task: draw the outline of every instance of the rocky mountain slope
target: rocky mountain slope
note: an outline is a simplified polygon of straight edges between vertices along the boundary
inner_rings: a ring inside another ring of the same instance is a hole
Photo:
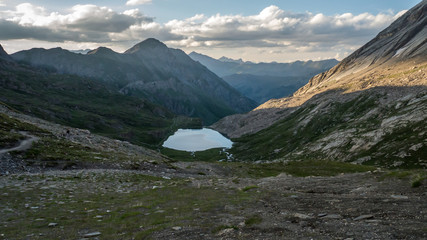
[[[4,103],[22,112],[54,122],[74,127],[83,128],[107,136],[140,144],[157,144],[179,127],[188,126],[202,126],[199,120],[177,116],[163,107],[142,99],[124,95],[117,92],[116,87],[112,84],[89,78],[72,75],[52,73],[49,69],[43,70],[19,64],[11,60],[0,59],[0,103]]]
[[[211,123],[227,115],[238,112],[246,112],[254,108],[257,104],[242,95],[213,73],[200,64],[194,61],[182,51],[177,49],[172,49],[155,39],[147,39],[121,54],[102,47],[89,52],[85,55],[73,53],[59,48],[49,49],[33,49],[19,52],[12,55],[15,60],[31,64],[32,66],[43,67],[54,70],[60,73],[73,74],[84,77],[96,78],[116,86],[117,90],[123,94],[145,99],[165,107],[176,114],[202,118],[205,124]]]
[[[214,128],[234,138],[238,137],[234,150],[240,160],[295,159],[316,158],[336,160],[375,163],[383,162],[389,166],[426,167],[427,161],[427,130],[425,125],[427,114],[427,15],[427,1],[422,1],[380,33],[372,40],[330,70],[314,77],[291,97],[269,101],[246,115],[229,116],[214,124]]]
[[[261,104],[273,98],[280,98],[288,96],[307,83],[309,79],[317,74],[329,69],[339,62],[334,59],[319,61],[298,61],[291,63],[259,63],[245,62],[240,59],[235,60],[224,57],[219,59],[215,59],[205,55],[193,52],[188,55],[195,60],[200,62],[222,78],[241,93]]]

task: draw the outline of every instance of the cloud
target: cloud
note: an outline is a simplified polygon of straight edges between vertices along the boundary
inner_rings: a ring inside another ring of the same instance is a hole
[[[57,12],[47,12],[45,8],[27,3],[16,5],[15,11],[5,11],[1,14],[6,17],[0,20],[1,39],[21,39],[28,38],[56,42],[54,41],[97,42],[107,42],[111,40],[109,36],[112,33],[122,32],[134,25],[153,22],[153,18],[147,17],[140,13],[138,9],[128,10],[122,13],[116,12],[109,8],[89,4],[87,5],[76,5],[70,9],[70,14],[61,14]]]
[[[139,5],[148,4],[152,2],[152,0],[130,0],[126,2],[126,5],[131,6]]]
[[[356,15],[349,13],[339,15],[327,16],[323,14],[316,14],[308,13],[298,14],[290,12],[286,12],[275,6],[269,6],[263,10],[257,15],[250,16],[232,15],[217,15],[209,17],[198,17],[196,22],[193,18],[181,20],[174,20],[165,24],[165,27],[169,29],[171,33],[181,36],[190,41],[184,41],[176,42],[176,44],[195,44],[191,41],[199,41],[198,45],[215,44],[219,46],[233,46],[237,44],[250,46],[265,47],[280,46],[282,41],[287,41],[287,45],[293,47],[316,43],[320,46],[329,46],[332,42],[344,44],[359,44],[364,40],[371,37],[392,22],[395,18],[396,14],[388,13],[382,13],[375,15],[367,13]]]
[[[169,46],[190,50],[209,49],[244,49],[253,48],[253,52],[262,52],[274,54],[299,53],[316,53],[327,52],[331,57],[353,51],[370,39],[406,11],[402,11],[396,14],[391,11],[377,14],[366,13],[358,14],[347,13],[331,15],[327,15],[320,13],[314,14],[309,12],[301,13],[288,12],[274,5],[266,7],[257,14],[248,16],[240,15],[224,15],[218,14],[210,16],[198,14],[186,19],[175,19],[165,23],[154,22],[154,18],[145,16],[137,9],[130,9],[123,12],[118,12],[106,7],[102,7],[90,4],[84,5],[77,5],[68,10],[66,14],[55,12],[48,12],[45,8],[27,3],[16,5],[15,11],[0,11],[0,39],[4,40],[17,39],[32,39],[55,42],[104,43],[112,42],[121,48],[128,48],[133,44],[150,37],[154,37],[166,42]],[[133,5],[147,3],[152,1],[138,1],[130,0],[126,5]]]

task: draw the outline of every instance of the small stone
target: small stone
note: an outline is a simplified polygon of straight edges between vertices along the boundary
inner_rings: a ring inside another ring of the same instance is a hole
[[[82,236],[85,238],[97,237],[97,236],[101,235],[101,232],[91,232],[93,233],[88,233]]]
[[[329,214],[323,217],[325,219],[340,219],[343,217],[341,215],[337,214]]]
[[[94,217],[97,219],[102,219],[104,217],[102,215],[98,215]]]
[[[216,235],[223,236],[221,235],[226,235],[232,232],[234,232],[235,229],[233,228],[227,228],[222,230]]]
[[[54,227],[58,225],[58,223],[50,223],[49,222],[48,227]]]
[[[308,215],[299,213],[295,213],[294,216],[295,217],[302,219],[311,219],[312,217]]]
[[[362,215],[353,219],[354,221],[358,221],[362,220],[369,219],[373,218],[375,216],[368,214],[370,215]]]
[[[327,213],[321,213],[316,216],[320,217],[324,217],[328,215]]]
[[[391,195],[390,197],[394,199],[400,200],[404,200],[408,199],[408,197],[403,195]]]
[[[182,229],[182,227],[176,226],[171,228],[174,229],[172,230],[178,231]]]
[[[380,223],[381,221],[380,220],[372,219],[371,220],[367,220],[364,222],[369,223]]]

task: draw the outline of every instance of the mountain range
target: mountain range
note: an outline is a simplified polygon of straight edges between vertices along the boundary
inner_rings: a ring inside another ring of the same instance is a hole
[[[161,105],[176,114],[201,118],[205,124],[210,124],[225,116],[235,113],[248,111],[257,106],[255,102],[245,97],[208,69],[199,63],[194,61],[181,50],[169,48],[160,41],[151,38],[137,44],[123,53],[117,53],[110,49],[103,47],[90,51],[85,55],[71,52],[60,48],[47,49],[35,49],[20,51],[10,56],[18,62],[28,64],[34,67],[42,68],[62,74],[69,74],[96,79],[114,86],[120,93],[142,99]]]
[[[199,62],[224,79],[228,83],[244,95],[260,104],[265,102],[273,98],[280,98],[290,95],[307,83],[310,78],[317,74],[325,71],[336,65],[338,61],[333,59],[318,61],[298,61],[290,63],[275,63],[277,62],[267,63],[262,62],[260,63],[246,62],[241,59],[235,60],[225,57],[219,59],[215,59],[199,53],[193,52],[189,54],[192,59]]]
[[[157,145],[177,129],[181,127],[201,127],[201,120],[178,116],[161,106],[140,98],[124,95],[118,92],[116,86],[110,83],[90,78],[66,74],[60,74],[47,70],[20,64],[14,61],[0,46],[0,105],[5,105],[20,112],[39,117],[46,120],[73,127],[85,129],[113,138],[127,141],[141,145]]]
[[[427,1],[423,1],[395,21],[374,38],[330,70],[311,78],[309,82],[290,97],[271,100],[261,105],[249,113],[229,116],[214,124],[214,128],[233,138],[236,143],[233,148],[233,153],[241,160],[261,160],[324,159],[364,163],[392,167],[427,167],[427,161],[427,40]]]

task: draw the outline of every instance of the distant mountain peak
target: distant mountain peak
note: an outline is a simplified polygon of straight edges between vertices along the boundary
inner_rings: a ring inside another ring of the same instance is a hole
[[[0,45],[0,58],[3,59],[8,60],[12,60],[12,59],[3,48],[1,44]]]
[[[131,48],[126,51],[125,50],[125,54],[130,54],[138,52],[145,49],[163,48],[167,49],[168,48],[165,44],[158,40],[154,38],[149,38],[137,44]]]
[[[237,60],[233,59],[223,56],[224,57],[219,58],[218,60],[222,62],[230,62],[237,63],[241,64],[239,63],[244,63],[244,62],[241,58]]]
[[[99,47],[99,48],[92,50],[87,53],[87,55],[104,55],[102,56],[108,55],[115,54],[117,53],[112,50],[112,49],[104,47]]]
[[[77,50],[69,50],[70,52],[79,54],[83,54],[83,55],[87,54],[91,51],[94,51],[91,49],[81,49]]]

